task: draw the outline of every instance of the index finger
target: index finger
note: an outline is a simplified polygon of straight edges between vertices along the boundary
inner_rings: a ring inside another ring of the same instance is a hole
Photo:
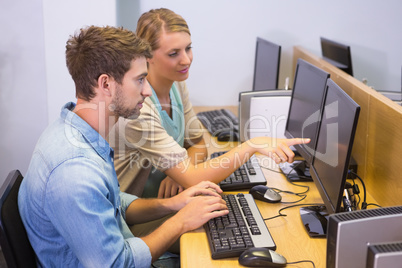
[[[298,144],[306,144],[310,142],[312,140],[309,138],[295,138],[291,139],[287,139],[286,142],[287,145],[290,146]]]

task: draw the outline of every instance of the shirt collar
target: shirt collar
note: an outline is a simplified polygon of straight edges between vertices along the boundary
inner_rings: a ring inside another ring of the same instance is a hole
[[[65,124],[69,125],[78,131],[86,140],[91,147],[106,161],[107,161],[111,154],[113,158],[113,150],[105,139],[84,120],[72,111],[75,109],[76,103],[70,102],[63,106],[60,116],[64,120]]]

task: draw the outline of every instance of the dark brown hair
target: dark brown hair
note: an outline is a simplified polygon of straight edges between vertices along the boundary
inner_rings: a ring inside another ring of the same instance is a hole
[[[106,74],[114,78],[116,82],[121,84],[125,73],[130,69],[131,61],[140,57],[150,58],[152,57],[150,45],[145,41],[139,38],[131,31],[126,29],[108,26],[104,27],[90,26],[81,29],[78,33],[70,37],[66,45],[66,65],[75,83],[76,91],[76,97],[88,101],[92,99],[96,94],[93,89],[96,86],[99,75]]]

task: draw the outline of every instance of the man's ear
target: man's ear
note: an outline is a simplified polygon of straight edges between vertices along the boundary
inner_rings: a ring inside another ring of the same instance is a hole
[[[103,75],[100,75],[97,82],[98,82],[98,87],[105,96],[107,96],[111,97],[112,95],[111,88],[111,84],[112,80],[109,75],[105,74],[101,74]]]

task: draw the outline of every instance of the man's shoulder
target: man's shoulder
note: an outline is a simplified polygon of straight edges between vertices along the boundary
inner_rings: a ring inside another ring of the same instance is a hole
[[[49,169],[53,168],[68,160],[81,157],[90,159],[96,157],[96,153],[92,147],[81,133],[73,127],[63,122],[63,120],[58,120],[48,126],[42,134],[39,139],[34,151],[34,154],[39,154],[41,159],[46,164]]]

